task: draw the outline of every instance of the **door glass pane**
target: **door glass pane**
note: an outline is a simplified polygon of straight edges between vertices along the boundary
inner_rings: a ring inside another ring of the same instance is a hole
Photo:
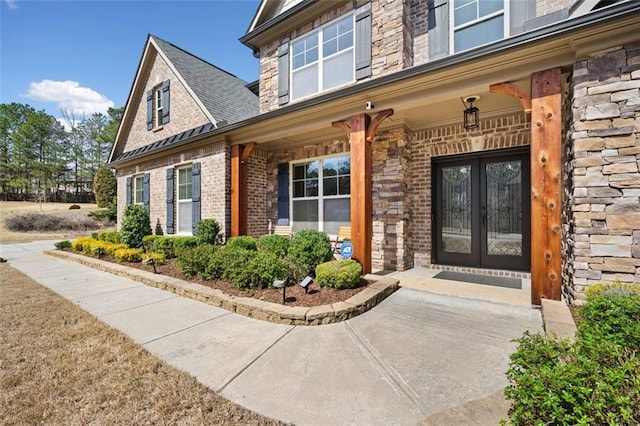
[[[442,247],[444,251],[449,252],[470,254],[472,249],[471,240],[471,220],[472,206],[471,165],[460,165],[462,166],[442,167],[442,221],[441,234]]]
[[[486,164],[486,176],[487,186],[486,190],[487,200],[486,224],[487,228],[487,253],[491,255],[512,256],[521,256],[523,243],[522,226],[522,165],[520,161],[502,162]]]

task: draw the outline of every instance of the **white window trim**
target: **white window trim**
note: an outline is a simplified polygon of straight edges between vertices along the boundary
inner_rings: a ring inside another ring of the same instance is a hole
[[[154,113],[153,122],[153,128],[157,129],[161,128],[163,124],[162,122],[163,110],[164,106],[162,104],[162,84],[161,84],[153,88],[153,115]]]
[[[503,15],[503,39],[508,37],[510,32],[510,0],[503,0],[503,8],[502,10],[482,17],[455,27],[454,26],[454,2],[450,1],[449,14],[449,49],[451,55],[466,51],[464,49],[456,52],[455,47],[455,32],[482,22],[498,16]],[[482,46],[482,44],[473,47],[466,50],[470,50]],[[494,42],[489,42],[489,44]]]
[[[345,157],[349,157],[351,153],[347,152],[346,153],[336,154],[326,156],[310,157],[305,159],[293,161],[289,163],[289,195],[290,203],[289,210],[290,224],[294,226],[293,205],[295,201],[301,201],[318,200],[318,229],[320,232],[324,232],[324,199],[351,199],[351,193],[348,195],[339,195],[323,196],[323,186],[324,176],[322,172],[322,167],[319,167],[318,172],[318,196],[312,197],[294,197],[293,193],[294,171],[294,166],[296,165],[309,163],[315,161],[322,162],[327,159]],[[350,171],[349,176],[351,176],[351,163],[350,166]]]
[[[132,204],[140,204],[140,205],[144,204],[144,175],[134,175],[132,179],[133,181],[133,189]],[[142,199],[138,200],[137,193],[138,195],[138,188],[137,184],[138,182],[138,178],[140,182],[141,187],[140,185],[141,195]]]
[[[311,98],[318,95],[318,94],[338,89],[352,84],[356,81],[355,76],[355,55],[356,57],[355,47],[357,43],[356,36],[356,25],[354,13],[348,13],[322,25],[290,41],[289,46],[289,84],[290,96],[292,101],[298,101]],[[351,47],[335,53],[325,58],[322,55],[323,41],[322,36],[324,28],[334,24],[338,21],[343,19],[350,14],[352,21],[353,43]],[[352,79],[344,84],[333,87],[329,89],[321,89],[323,78],[323,62],[348,51],[352,50]],[[293,68],[293,44],[315,32],[318,33],[318,61],[303,66],[295,70]],[[306,96],[300,97],[295,96],[293,81],[293,75],[294,71],[301,71],[315,64],[318,64],[318,73],[317,88],[316,92]]]
[[[175,227],[174,227],[176,235],[193,235],[192,229],[188,231],[190,232],[180,231],[180,209],[179,207],[180,203],[191,203],[193,209],[193,202],[192,198],[186,199],[180,199],[180,170],[192,169],[192,164],[187,164],[176,167],[176,186],[175,184],[176,192],[175,197],[176,203],[175,208],[176,218]],[[188,175],[192,180],[192,173]],[[193,220],[191,217],[191,221]],[[193,228],[193,222],[192,225]]]

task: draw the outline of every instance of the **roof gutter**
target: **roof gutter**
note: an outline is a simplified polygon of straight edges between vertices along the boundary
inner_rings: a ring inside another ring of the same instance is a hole
[[[556,23],[467,51],[406,69],[322,95],[273,110],[224,127],[219,128],[191,139],[186,139],[177,144],[164,147],[153,152],[154,154],[190,143],[196,140],[223,134],[244,127],[332,101],[367,90],[381,87],[428,73],[463,64],[493,54],[505,52],[548,39],[568,34],[581,29],[638,13],[640,13],[640,1],[628,1],[581,16]],[[147,153],[110,163],[115,165],[145,156],[152,153]]]

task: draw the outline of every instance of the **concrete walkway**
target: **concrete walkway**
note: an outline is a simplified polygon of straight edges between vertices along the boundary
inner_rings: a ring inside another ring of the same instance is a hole
[[[286,326],[255,320],[126,279],[42,254],[42,250],[52,248],[51,241],[25,244],[0,246],[0,254],[13,266],[103,321],[125,333],[142,346],[174,366],[187,371],[203,383],[230,400],[270,417],[302,425],[348,424],[359,425],[413,425],[427,420],[424,424],[496,424],[500,418],[506,418],[506,405],[500,394],[507,382],[504,376],[510,354],[516,347],[511,341],[527,330],[542,332],[540,313],[529,308],[440,295],[402,288],[369,312],[342,323],[320,326]]]

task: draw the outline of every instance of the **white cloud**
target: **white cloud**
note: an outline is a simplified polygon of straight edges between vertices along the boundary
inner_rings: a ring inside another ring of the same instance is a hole
[[[67,110],[78,116],[88,116],[94,113],[101,113],[106,114],[108,108],[114,106],[114,102],[90,88],[80,86],[79,82],[71,81],[63,81],[41,80],[43,81],[30,83],[28,92],[24,96],[30,99],[45,102],[58,102],[58,108]]]
[[[8,8],[11,9],[17,9],[18,7],[15,1],[16,0],[5,0],[5,2]]]

